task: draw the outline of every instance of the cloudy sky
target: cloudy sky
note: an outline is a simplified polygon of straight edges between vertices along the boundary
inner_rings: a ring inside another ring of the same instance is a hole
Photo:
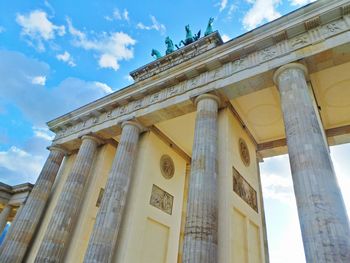
[[[46,127],[45,122],[98,98],[108,94],[132,83],[129,72],[153,60],[150,55],[152,47],[164,53],[164,38],[169,35],[176,43],[184,38],[184,25],[190,24],[193,32],[204,31],[209,17],[215,17],[214,29],[218,29],[224,41],[234,38],[254,28],[311,2],[310,0],[226,0],[188,1],[182,0],[168,2],[158,0],[148,1],[88,1],[84,0],[38,1],[2,0],[0,7],[0,181],[11,184],[34,182],[47,156],[45,148],[53,137]],[[262,174],[272,263],[304,262],[302,246],[288,160],[286,155],[266,160],[262,165]],[[340,182],[344,186],[350,187],[349,166],[344,157],[350,153],[350,146],[340,146],[331,150]],[[345,196],[347,203],[350,203],[350,196]]]

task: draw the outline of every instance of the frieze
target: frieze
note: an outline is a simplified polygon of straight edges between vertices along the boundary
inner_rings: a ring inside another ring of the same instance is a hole
[[[324,26],[323,27],[323,34],[326,35],[333,35],[337,33],[339,33],[345,30],[346,29],[346,25],[344,21],[340,20],[339,21],[335,21],[328,24]]]
[[[248,204],[251,208],[257,212],[258,212],[257,197],[257,193],[254,189],[243,177],[233,166],[233,191]]]
[[[248,63],[247,63],[248,61],[246,57],[245,58],[241,58],[236,60],[232,63],[233,65],[233,72],[231,73],[234,73],[242,70],[248,67]]]
[[[321,32],[320,27],[313,29],[308,32],[309,38],[310,38],[310,42],[311,42],[315,43],[323,40],[325,38],[322,35],[322,30]]]
[[[348,29],[349,25],[347,25],[343,19],[341,19],[313,29],[312,30],[290,39],[284,40],[265,49],[256,51],[243,57],[238,58],[231,62],[229,62],[214,70],[202,73],[198,76],[192,79],[183,81],[173,86],[167,87],[153,94],[148,95],[140,99],[112,109],[109,113],[104,116],[97,116],[91,117],[81,123],[76,123],[72,126],[67,128],[62,128],[56,135],[55,140],[59,139],[103,123],[103,122],[118,118],[131,112],[143,109],[151,105],[165,100],[171,97],[179,95],[207,84],[230,76],[233,74],[266,62],[280,56],[285,55],[294,50],[299,49],[317,42],[321,39],[325,39],[340,33]],[[183,58],[173,61],[173,63],[182,63]]]
[[[273,58],[277,55],[277,52],[276,47],[272,46],[274,47],[270,47],[263,49],[260,53],[260,55],[263,61],[272,59]]]
[[[290,43],[293,48],[299,48],[305,46],[309,44],[309,37],[307,33],[305,33],[290,40]]]
[[[174,197],[170,194],[165,191],[159,187],[153,184],[152,189],[151,197],[150,200],[150,204],[155,207],[170,215],[172,214],[173,202]]]

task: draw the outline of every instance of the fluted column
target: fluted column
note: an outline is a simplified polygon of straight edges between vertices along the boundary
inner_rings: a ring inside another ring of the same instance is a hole
[[[217,263],[217,163],[217,118],[219,102],[219,98],[213,95],[207,94],[199,96],[196,100],[197,112],[193,147],[192,150],[192,158],[189,191],[185,232],[183,258],[183,263]]]
[[[122,124],[122,132],[120,141],[118,145],[116,155],[109,175],[101,205],[97,215],[95,224],[84,260],[85,263],[107,263],[111,262],[116,243],[120,225],[122,218],[133,169],[134,163],[137,153],[137,149],[139,134],[142,130],[140,125],[135,122],[127,121]]]
[[[81,145],[71,171],[68,176],[50,220],[40,247],[36,257],[35,262],[63,262],[63,257],[76,223],[84,197],[86,186],[97,148],[100,143],[100,140],[92,136],[83,136]]]
[[[65,150],[57,146],[49,146],[50,153],[36,182],[25,204],[16,216],[16,220],[11,225],[10,230],[7,235],[1,248],[0,258],[0,262],[5,263],[18,263],[22,261],[28,246],[36,230],[41,217],[50,194],[53,185],[65,154],[66,154]]]
[[[342,196],[336,178],[328,147],[323,138],[322,131],[323,127],[319,123],[305,77],[307,70],[305,66],[297,63],[293,63],[283,66],[275,72],[274,80],[279,88],[285,126],[290,163],[294,187],[306,258],[307,262],[327,263],[344,262],[350,262],[350,231],[348,218]]]
[[[11,232],[15,223],[19,216],[20,212],[24,205],[24,203],[22,203],[17,209],[15,216],[13,219],[13,221],[12,221],[10,226],[6,234],[5,238],[3,242],[6,242],[6,238],[7,240],[8,236],[11,236]],[[0,249],[0,255],[1,253],[1,247]]]
[[[7,223],[7,220],[12,209],[12,207],[11,206],[7,204],[1,212],[0,215],[0,236],[3,231]]]

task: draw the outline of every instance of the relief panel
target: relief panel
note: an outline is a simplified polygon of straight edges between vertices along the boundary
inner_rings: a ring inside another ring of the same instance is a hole
[[[233,189],[235,193],[239,196],[253,209],[257,212],[258,212],[257,199],[257,194],[253,187],[249,184],[237,170],[233,167]]]
[[[155,207],[170,215],[172,214],[173,202],[174,197],[162,189],[155,185],[152,186],[152,191],[150,200],[150,204]]]

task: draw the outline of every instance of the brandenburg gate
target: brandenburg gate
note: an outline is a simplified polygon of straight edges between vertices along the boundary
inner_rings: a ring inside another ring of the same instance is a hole
[[[225,43],[217,31],[210,32],[130,73],[134,80],[133,84],[48,122],[49,127],[56,135],[49,149],[50,153],[34,187],[11,227],[0,249],[0,263],[27,262],[47,262],[190,263],[269,262],[259,166],[263,158],[288,153],[289,157],[306,259],[308,263],[350,262],[350,235],[349,220],[337,181],[329,151],[329,146],[350,142],[350,0],[331,1],[320,0]]]

